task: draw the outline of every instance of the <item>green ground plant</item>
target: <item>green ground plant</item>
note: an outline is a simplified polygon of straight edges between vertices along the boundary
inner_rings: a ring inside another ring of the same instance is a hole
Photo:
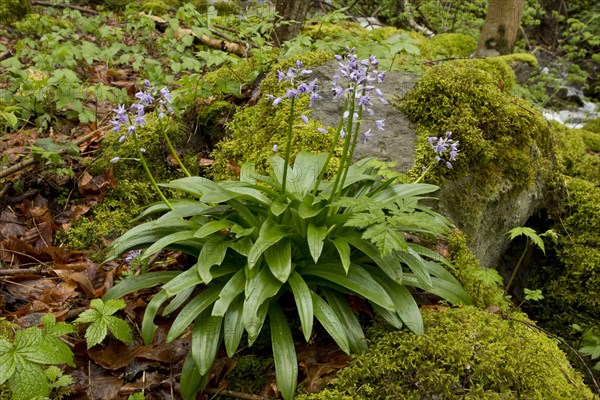
[[[16,331],[12,339],[0,339],[0,386],[6,382],[14,400],[28,400],[40,397],[48,397],[53,390],[61,391],[65,387],[72,383],[72,379],[62,374],[61,370],[53,365],[58,364],[66,364],[74,368],[73,354],[70,348],[60,340],[61,336],[75,332],[71,324],[61,322],[57,323],[53,314],[46,314],[41,320],[44,328],[34,327]]]
[[[285,153],[284,157],[271,156],[269,176],[257,173],[254,164],[243,164],[239,180],[215,182],[202,177],[186,177],[162,186],[190,194],[194,200],[174,199],[151,206],[143,215],[162,214],[160,218],[137,226],[112,243],[108,260],[135,249],[145,249],[141,257],[146,258],[166,248],[177,249],[197,258],[197,263],[187,270],[149,273],[127,278],[111,289],[103,298],[107,301],[140,289],[162,284],[162,288],[148,304],[142,324],[142,337],[146,343],[151,343],[157,328],[153,321],[164,303],[163,316],[172,313],[182,305],[167,335],[167,341],[173,341],[192,325],[192,346],[182,370],[181,391],[184,398],[191,398],[206,385],[214,358],[222,340],[229,357],[235,353],[245,331],[250,345],[256,340],[268,317],[278,389],[286,400],[294,397],[298,371],[294,342],[285,310],[287,296],[293,298],[304,339],[311,337],[315,317],[345,353],[360,353],[366,350],[365,334],[344,295],[363,297],[383,319],[396,328],[404,326],[421,335],[423,327],[419,309],[407,286],[413,286],[435,294],[453,303],[470,303],[471,299],[447,270],[448,261],[427,247],[406,241],[404,233],[412,232],[433,240],[449,231],[449,222],[421,202],[424,196],[438,189],[430,184],[397,184],[394,179],[380,179],[377,167],[368,159],[352,164],[351,159],[360,134],[366,141],[371,133],[360,131],[363,111],[369,109],[372,97],[382,98],[382,94],[366,84],[366,79],[381,82],[384,75],[376,70],[378,63],[374,56],[359,63],[353,49],[347,49],[346,62],[340,66],[341,84],[336,85],[336,95],[346,100],[346,113],[341,117],[328,153],[298,152],[292,166],[291,159],[295,123],[308,123],[307,117],[296,112],[295,103],[303,93],[313,102],[319,99],[316,81],[302,82],[303,77],[311,74],[300,62],[276,74],[279,84],[285,84],[286,92],[279,97],[271,96],[272,106],[290,102],[283,139],[270,150]],[[327,180],[325,174],[339,143],[342,147],[338,170]],[[450,148],[449,140],[436,138],[440,157]],[[376,121],[378,128],[383,129],[383,121]],[[195,287],[204,288],[197,294]]]

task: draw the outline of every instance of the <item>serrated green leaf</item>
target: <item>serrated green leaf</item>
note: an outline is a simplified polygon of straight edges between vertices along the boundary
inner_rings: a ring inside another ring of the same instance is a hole
[[[507,232],[511,241],[516,237],[522,235],[526,236],[529,240],[542,250],[545,255],[545,247],[542,238],[538,235],[534,229],[527,227],[516,227]]]
[[[40,365],[33,362],[30,362],[22,358],[16,358],[16,373],[9,379],[9,383],[13,396],[13,400],[29,400],[38,397],[47,397],[50,393],[50,387],[44,371]]]
[[[380,225],[374,225],[367,228],[363,233],[363,238],[368,239],[377,247],[381,256],[385,256],[394,251],[404,251],[407,247],[407,243],[403,236],[403,234],[385,223]]]
[[[208,374],[216,356],[220,343],[220,335],[223,318],[212,316],[210,310],[205,310],[195,319],[192,331],[192,339],[191,350],[192,356],[200,374],[203,375]]]
[[[121,299],[111,299],[106,301],[103,305],[102,310],[98,309],[104,315],[112,315],[116,312],[126,307],[125,301]],[[95,299],[91,301],[99,300],[103,301],[99,299]]]
[[[101,319],[102,315],[97,310],[93,309],[88,309],[90,310],[86,310],[79,314],[79,316],[72,322],[75,323],[92,323],[100,319]]]
[[[4,339],[0,339],[0,364],[3,368],[0,368],[0,385],[7,381],[14,374],[16,370],[15,355],[15,346],[11,343]]]
[[[298,376],[298,365],[294,343],[289,326],[284,314],[279,305],[275,303],[271,303],[268,313],[269,314],[273,356],[275,367],[277,388],[285,400],[289,400],[293,399],[296,388]]]
[[[133,343],[132,335],[132,331],[127,322],[117,317],[110,316],[105,318],[107,327],[116,339],[117,339],[124,343],[131,344]]]
[[[308,342],[312,333],[314,316],[313,311],[313,303],[310,289],[306,283],[298,273],[294,271],[289,277],[288,282],[291,288],[300,320],[303,333],[306,341]]]
[[[105,320],[99,319],[87,327],[87,331],[86,329],[85,337],[88,349],[102,342],[102,340],[106,337],[107,333],[107,326]]]

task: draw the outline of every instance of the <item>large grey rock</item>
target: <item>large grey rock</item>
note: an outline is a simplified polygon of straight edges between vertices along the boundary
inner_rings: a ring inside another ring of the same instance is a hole
[[[365,120],[361,125],[361,134],[371,128],[372,136],[365,142],[360,139],[353,158],[358,159],[368,156],[373,156],[383,161],[391,161],[396,162],[398,171],[405,172],[411,168],[414,162],[416,139],[416,126],[409,121],[405,115],[389,104],[385,105],[374,99],[373,104],[374,117],[368,117],[363,114],[363,119],[369,118],[374,119],[385,119],[385,130],[381,131],[376,128],[373,122]],[[343,111],[343,100],[332,100],[331,89],[331,80],[339,65],[335,61],[313,69],[312,77],[318,78],[321,93],[323,98],[311,112],[310,116],[326,125],[333,127],[337,126]],[[385,75],[384,83],[379,86],[384,93],[384,97],[391,103],[395,99],[404,97],[414,86],[419,75],[395,72],[390,72]]]
[[[510,244],[505,232],[517,226],[523,226],[532,215],[537,212],[544,203],[544,189],[546,185],[546,176],[540,171],[536,176],[534,184],[525,188],[516,188],[508,178],[495,183],[493,192],[486,192],[474,182],[472,176],[446,181],[437,195],[440,201],[436,204],[436,208],[456,224],[467,236],[469,246],[484,267],[497,267],[501,257]],[[361,133],[371,128],[374,135],[367,141],[359,143],[355,156],[356,160],[366,156],[374,156],[381,160],[395,162],[400,173],[408,171],[414,165],[416,138],[416,126],[400,111],[396,107],[376,103],[373,108],[376,119],[386,119],[385,131],[378,131],[372,122],[365,122],[361,127]],[[343,106],[343,101],[332,101],[329,95],[331,88],[330,80],[338,66],[337,61],[313,69],[313,75],[318,78],[323,98],[311,112],[311,117],[333,127],[338,125]],[[414,74],[391,72],[386,75],[384,83],[381,87],[387,100],[391,102],[404,97],[416,84],[418,76]],[[531,148],[531,161],[540,156],[537,148]]]

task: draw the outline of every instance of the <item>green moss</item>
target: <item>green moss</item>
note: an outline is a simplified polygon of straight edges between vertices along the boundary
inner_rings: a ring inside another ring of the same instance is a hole
[[[600,118],[598,118],[593,120],[586,122],[583,128],[584,129],[590,132],[594,132],[595,133],[600,134]]]
[[[448,245],[452,267],[450,271],[459,281],[463,287],[472,297],[476,306],[480,308],[486,308],[492,306],[497,306],[504,311],[508,311],[510,304],[504,296],[504,291],[499,282],[494,282],[493,278],[500,275],[493,274],[497,271],[490,269],[484,269],[481,265],[467,245],[467,241],[464,235],[459,231],[455,229],[448,237]],[[486,276],[492,277],[486,280]]]
[[[218,143],[216,150],[212,152],[212,157],[215,161],[211,170],[211,176],[214,180],[233,178],[235,174],[235,165],[239,166],[246,162],[255,162],[258,171],[267,171],[267,159],[273,155],[273,146],[278,145],[280,153],[285,151],[285,146],[290,108],[289,102],[285,101],[277,107],[272,106],[272,102],[265,96],[254,106],[245,106],[237,112],[233,119],[227,126],[230,137]],[[292,159],[300,150],[319,151],[328,151],[333,135],[324,135],[318,132],[313,122],[307,125],[300,123],[300,115],[307,110],[309,102],[307,98],[303,98],[296,102],[295,113],[298,120],[294,127],[292,149]],[[263,94],[283,95],[285,88],[279,86],[275,71],[280,68],[284,70],[296,63],[296,59],[285,61],[273,68],[261,83],[261,90]],[[322,64],[333,57],[328,53],[309,53],[300,57],[306,67],[310,67]]]
[[[243,356],[235,357],[235,367],[232,372],[228,375],[229,387],[230,390],[246,393],[259,393],[268,382],[268,373],[274,369],[273,358],[263,358],[253,355],[245,355]]]
[[[489,59],[461,60],[441,63],[428,69],[422,76],[414,90],[409,93],[401,104],[402,109],[412,121],[418,123],[418,139],[414,175],[420,175],[420,166],[429,164],[433,156],[427,141],[428,136],[440,136],[447,131],[453,132],[453,138],[459,141],[461,153],[453,164],[454,169],[437,168],[429,180],[435,183],[443,184],[446,178],[450,178],[464,186],[464,190],[457,192],[453,201],[465,204],[463,220],[465,233],[470,234],[469,221],[479,221],[477,214],[483,212],[481,204],[499,200],[505,196],[533,185],[539,172],[549,170],[550,146],[547,122],[524,101],[511,95],[515,82],[514,72],[500,57]]]
[[[475,51],[477,43],[477,40],[473,37],[469,35],[457,33],[444,33],[435,36],[430,40],[431,44],[435,46],[435,50],[437,57],[467,57]]]
[[[415,335],[406,331],[387,331],[381,327],[373,332],[372,344],[368,352],[355,358],[348,367],[338,373],[333,387],[315,395],[298,396],[302,400],[347,399],[448,399],[557,399],[592,399],[592,393],[583,383],[581,377],[571,368],[562,352],[553,341],[538,331],[518,322],[504,319],[499,315],[479,310],[473,306],[443,311],[422,311],[426,329],[424,335]],[[516,318],[528,321],[525,316],[519,314]]]

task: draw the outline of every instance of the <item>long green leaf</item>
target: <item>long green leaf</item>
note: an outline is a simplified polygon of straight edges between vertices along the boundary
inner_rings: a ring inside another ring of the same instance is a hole
[[[209,374],[202,375],[200,374],[190,351],[187,355],[184,362],[181,374],[180,392],[184,400],[196,400],[196,393],[201,390],[207,385],[209,378]]]
[[[297,272],[293,272],[289,277],[288,282],[292,290],[298,314],[300,319],[301,325],[305,339],[308,342],[312,333],[314,316],[313,313],[313,303],[310,290],[307,284]]]
[[[329,305],[340,321],[340,329],[344,329],[348,338],[349,351],[356,354],[360,354],[367,350],[368,346],[361,326],[353,311],[350,307],[345,299],[338,293],[331,290],[321,289],[326,298]]]
[[[145,311],[142,323],[142,327],[141,331],[143,340],[146,345],[152,343],[157,327],[154,323],[154,319],[161,305],[168,299],[168,295],[162,290],[155,294],[153,298],[148,304]]]
[[[269,308],[269,316],[272,346],[276,375],[277,388],[285,400],[291,400],[294,396],[296,388],[298,376],[298,365],[294,343],[288,323],[283,312],[278,304],[272,303]]]
[[[245,270],[241,269],[231,277],[223,287],[219,295],[219,299],[215,303],[212,312],[212,316],[224,316],[230,305],[238,295],[244,291],[246,281]]]
[[[370,269],[371,274],[386,291],[388,293],[394,304],[396,313],[411,331],[417,334],[424,334],[424,327],[421,314],[417,304],[413,297],[406,287],[391,280],[381,271],[380,271],[375,268]]]
[[[342,238],[337,238],[332,241],[336,248],[340,257],[341,262],[344,269],[347,274],[350,266],[351,261],[350,254],[350,247],[347,241]]]
[[[328,281],[332,282],[349,290],[353,293],[363,296],[364,298],[389,310],[395,310],[393,303],[386,291],[378,284],[364,268],[355,264],[351,264],[347,275],[342,266],[335,264],[319,264],[312,266],[303,266],[299,272],[302,276],[307,275],[313,275]]]
[[[192,323],[200,313],[201,313],[215,302],[222,287],[216,284],[209,286],[191,300],[187,304],[179,313],[172,325],[168,333],[166,340],[167,342],[171,342],[180,336]]]
[[[193,231],[179,231],[165,236],[161,238],[154,243],[143,252],[141,256],[141,260],[146,260],[155,253],[162,250],[170,245],[174,243],[191,240],[195,239]]]
[[[213,363],[220,344],[220,336],[223,317],[219,317],[211,316],[210,310],[205,310],[195,319],[192,331],[192,341],[191,348],[192,356],[198,368],[198,372],[202,375],[208,374]]]
[[[432,289],[425,289],[416,275],[407,273],[405,276],[404,283],[409,286],[417,287],[425,290],[447,300],[451,303],[456,305],[459,304],[466,304],[468,305],[473,304],[473,298],[459,285],[436,277],[432,277]]]
[[[187,301],[194,291],[195,288],[192,285],[179,292],[169,303],[163,310],[162,315],[166,316],[170,314],[181,306]]]
[[[179,275],[182,271],[162,271],[158,272],[149,272],[136,276],[127,277],[108,290],[102,298],[105,301],[113,299],[118,299],[128,294],[144,289],[149,288],[162,283],[168,282]]]
[[[203,238],[221,230],[230,228],[234,225],[234,221],[224,220],[217,220],[215,221],[211,221],[207,223],[198,229],[193,235],[198,238]]]
[[[181,273],[175,278],[163,285],[162,289],[167,293],[168,297],[171,297],[176,295],[180,292],[188,288],[203,283],[199,276],[197,272],[194,268],[191,268]]]
[[[290,274],[292,265],[291,260],[291,242],[288,240],[281,240],[268,248],[263,254],[272,274],[280,281],[283,283],[287,282],[288,278]]]
[[[410,253],[402,252],[396,252],[397,257],[404,263],[406,264],[419,280],[422,287],[428,290],[432,287],[432,283],[430,274],[424,260],[415,252]]]
[[[311,291],[312,302],[314,306],[314,314],[323,327],[346,354],[350,354],[350,347],[346,328],[343,324],[338,316],[329,305],[319,296],[315,293]]]
[[[397,252],[393,252],[383,257],[381,257],[378,249],[371,243],[364,239],[348,235],[346,235],[342,238],[348,242],[348,243],[362,252],[366,255],[382,269],[391,279],[401,284],[403,273],[402,268],[400,264],[400,260],[397,256]]]
[[[266,219],[261,227],[258,238],[251,249],[248,258],[248,265],[250,269],[252,269],[266,249],[278,242],[287,235],[286,229],[270,219]]]
[[[227,241],[225,237],[220,236],[218,237],[212,237],[207,240],[200,252],[196,265],[198,273],[204,282],[208,283],[212,280],[212,276],[210,272],[211,267],[215,265],[221,265],[221,264],[225,258],[229,242]]]
[[[243,318],[243,298],[238,297],[227,310],[224,316],[224,343],[228,357],[232,358],[236,351],[240,343],[244,331]]]
[[[197,176],[188,177],[177,179],[165,184],[161,184],[161,186],[179,190],[190,194],[200,199],[206,192],[213,190],[218,190],[219,187],[217,183],[209,179]]]
[[[313,259],[316,264],[320,257],[321,253],[323,249],[324,241],[327,235],[327,225],[315,225],[312,221],[308,223],[307,232],[307,242],[309,250]]]
[[[314,153],[306,151],[301,151],[296,156],[291,173],[288,170],[288,182],[291,191],[299,193],[303,196],[313,190],[324,167],[328,157],[328,153]]]
[[[255,340],[263,324],[264,320],[259,312],[260,307],[269,299],[277,294],[283,284],[272,275],[268,267],[263,266],[257,275],[249,279],[249,289],[246,290],[246,296],[244,304],[244,326],[248,334],[250,343]]]

